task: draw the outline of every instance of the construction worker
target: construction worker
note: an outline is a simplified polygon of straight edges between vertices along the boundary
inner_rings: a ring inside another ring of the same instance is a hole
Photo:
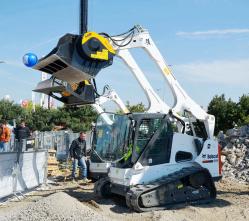
[[[10,140],[11,136],[11,134],[10,130],[7,125],[7,123],[8,122],[4,121],[0,124],[0,152],[2,152],[6,151],[6,149]]]
[[[91,181],[87,179],[87,174],[86,155],[86,135],[84,132],[80,132],[80,134],[78,138],[74,140],[73,141],[70,147],[70,154],[72,161],[73,165],[72,176],[73,180],[75,180],[77,166],[79,165],[81,168],[82,173],[81,176],[83,180],[84,183]]]

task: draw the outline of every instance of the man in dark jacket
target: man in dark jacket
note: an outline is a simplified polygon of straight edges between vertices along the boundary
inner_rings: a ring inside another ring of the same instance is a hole
[[[73,164],[72,177],[74,180],[77,167],[78,164],[81,168],[82,172],[83,183],[84,181],[86,183],[90,181],[87,178],[87,173],[86,156],[86,143],[85,138],[86,140],[86,135],[84,132],[80,132],[80,137],[74,140],[73,141],[70,147],[70,155],[72,159]]]
[[[15,128],[14,133],[15,131],[15,137],[19,142],[28,138],[31,136],[30,131],[30,129],[26,126],[24,121],[22,121],[19,127]]]
[[[25,147],[26,143],[26,139],[30,137],[31,136],[30,129],[26,126],[24,121],[21,121],[20,127],[19,125],[18,127],[14,129],[14,131],[16,142],[17,154],[18,152],[17,157],[17,161],[19,164],[19,160],[20,154]]]

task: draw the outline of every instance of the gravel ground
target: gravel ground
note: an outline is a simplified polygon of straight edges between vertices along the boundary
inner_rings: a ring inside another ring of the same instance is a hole
[[[42,198],[36,202],[30,204],[25,208],[23,208],[18,211],[13,211],[7,215],[0,219],[1,220],[11,220],[44,221],[66,220],[79,221],[77,220],[96,221],[107,220],[103,216],[96,213],[96,211],[81,203],[76,199],[63,192],[58,192],[43,198]]]
[[[76,220],[90,220],[99,221],[97,220],[142,221],[156,220],[163,221],[171,220],[178,221],[187,221],[194,220],[213,221],[234,220],[238,221],[243,220],[249,220],[249,185],[239,183],[228,179],[225,179],[220,182],[216,183],[218,194],[217,199],[212,203],[204,205],[192,206],[181,205],[169,210],[141,213],[136,213],[128,209],[125,205],[125,201],[118,197],[106,200],[96,198],[93,192],[93,184],[84,186],[67,182],[57,183],[46,190],[35,191],[28,194],[26,199],[19,202],[7,202],[4,206],[0,207],[0,221],[15,220],[25,221],[32,220],[53,221]]]

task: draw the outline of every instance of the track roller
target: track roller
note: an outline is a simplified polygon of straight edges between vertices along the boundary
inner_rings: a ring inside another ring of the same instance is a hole
[[[100,179],[96,182],[95,181],[94,190],[94,191],[97,196],[102,198],[106,198],[110,197],[112,193],[111,194],[110,182],[109,177],[105,177]]]

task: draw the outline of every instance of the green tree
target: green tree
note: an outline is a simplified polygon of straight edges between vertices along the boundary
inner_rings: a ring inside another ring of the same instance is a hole
[[[52,110],[45,109],[39,106],[36,106],[36,110],[34,112],[30,111],[30,118],[26,119],[26,121],[29,126],[32,130],[44,131],[48,131],[52,130],[54,125],[52,121]]]
[[[91,106],[87,105],[80,107],[76,108],[68,107],[63,107],[56,109],[45,109],[40,106],[36,106],[35,111],[32,110],[32,103],[26,108],[22,108],[21,106],[5,100],[0,100],[0,119],[9,120],[16,119],[18,125],[22,119],[26,121],[28,126],[33,130],[46,131],[50,131],[56,126],[61,126],[66,129],[71,129],[76,132],[90,130],[91,126],[91,122],[96,121],[97,114]]]
[[[241,125],[249,124],[249,95],[242,95],[242,98],[241,96],[238,103],[238,107],[239,117],[238,124]]]
[[[134,112],[145,112],[146,109],[145,108],[144,104],[142,102],[135,105],[130,105],[130,104],[127,100],[126,107],[127,107],[129,111],[133,113]]]
[[[13,103],[12,101],[0,100],[0,119],[8,120],[17,119],[17,120],[21,118],[25,115],[25,111],[18,105]]]
[[[217,134],[220,130],[224,130],[225,131],[233,127],[233,122],[237,123],[239,119],[239,114],[237,106],[238,105],[229,98],[227,101],[224,94],[223,94],[220,96],[216,95],[211,101],[209,104],[208,109],[208,113],[214,115],[216,119],[215,128],[215,134]]]
[[[71,108],[67,107],[63,108],[64,111],[68,113],[69,113],[71,119],[70,120],[67,125],[70,128],[74,131],[83,131],[90,130],[91,128],[91,123],[96,121],[97,116],[97,112],[89,105],[84,105],[84,106],[76,108]]]

